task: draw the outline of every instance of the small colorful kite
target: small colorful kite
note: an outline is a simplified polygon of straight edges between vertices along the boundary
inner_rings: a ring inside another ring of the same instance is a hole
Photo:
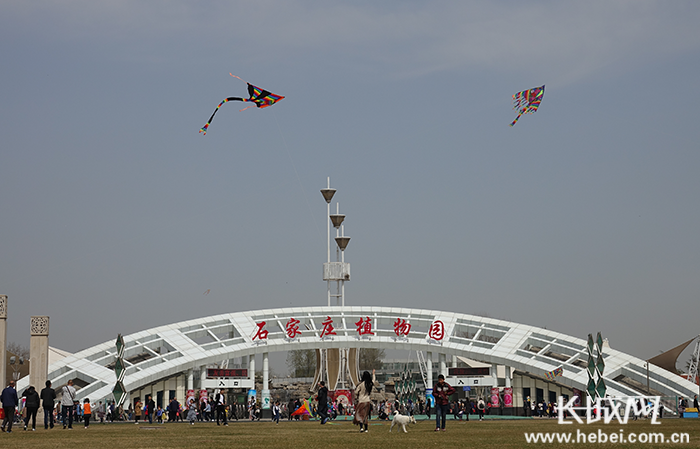
[[[308,400],[304,399],[304,400],[300,407],[292,413],[291,412],[291,416],[304,415],[311,415],[311,409]]]
[[[221,106],[229,101],[253,102],[259,108],[264,108],[272,105],[286,97],[277,95],[253,85],[249,83],[247,83],[250,98],[234,97],[229,97],[223,100],[217,107],[206,124],[201,128],[199,132],[205,135],[211,122]],[[230,73],[232,77],[243,80],[241,78]],[[241,111],[253,106],[249,106],[239,111]]]
[[[544,94],[545,86],[542,86],[519,92],[513,95],[513,108],[519,112],[516,118],[510,125],[512,127],[523,114],[531,114],[536,112],[541,103]]]
[[[552,380],[553,381],[556,377],[561,376],[563,376],[563,366],[561,366],[552,371],[545,372],[545,376],[548,380]]]

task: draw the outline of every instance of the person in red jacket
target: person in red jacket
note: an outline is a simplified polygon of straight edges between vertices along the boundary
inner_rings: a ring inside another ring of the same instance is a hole
[[[438,377],[438,381],[433,388],[433,395],[435,398],[436,426],[435,431],[445,430],[446,415],[449,408],[449,397],[455,392],[454,388],[445,381],[444,375],[440,374]]]

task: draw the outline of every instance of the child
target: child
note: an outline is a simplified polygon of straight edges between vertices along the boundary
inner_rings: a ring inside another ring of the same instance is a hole
[[[197,413],[196,406],[194,402],[195,401],[190,401],[189,405],[188,410],[187,418],[191,425],[193,425],[197,418]]]
[[[85,429],[88,429],[90,421],[91,415],[91,407],[89,398],[85,398],[83,408],[83,414],[85,426]]]
[[[277,423],[275,424],[279,424],[280,414],[281,416],[280,402],[276,401],[273,408],[273,420]]]

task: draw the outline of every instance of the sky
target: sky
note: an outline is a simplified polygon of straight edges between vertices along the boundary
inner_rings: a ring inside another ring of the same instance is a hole
[[[8,341],[28,346],[31,315],[50,316],[50,345],[73,352],[144,329],[210,315],[256,309],[327,304],[321,264],[326,261],[326,204],[319,191],[329,183],[338,190],[331,207],[346,215],[344,233],[352,238],[344,256],[353,274],[346,286],[346,304],[410,307],[475,314],[538,326],[583,338],[600,330],[613,348],[647,359],[699,335],[700,253],[700,128],[697,123],[700,94],[700,2],[692,1],[320,1],[171,1],[0,0],[0,294],[8,295]],[[269,108],[238,111],[246,104],[230,102],[220,108],[206,136],[198,133],[221,99],[246,95],[246,84],[229,73],[286,98]],[[513,126],[512,94],[546,84],[542,106]]]

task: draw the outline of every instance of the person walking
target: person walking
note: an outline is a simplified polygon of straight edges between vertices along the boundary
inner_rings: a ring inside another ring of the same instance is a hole
[[[100,422],[100,423],[104,423],[105,410],[105,406],[102,401],[98,401],[97,412],[97,418],[99,418]]]
[[[176,422],[180,406],[179,402],[178,402],[176,397],[174,397],[170,402],[168,408],[168,422]]]
[[[155,411],[155,403],[152,397],[152,395],[148,395],[146,399],[146,407],[149,424],[153,424],[153,418]]]
[[[36,418],[37,414],[40,404],[40,398],[34,387],[35,386],[29,386],[24,392],[22,396],[26,398],[25,406],[26,408],[26,416],[24,422],[24,430],[27,430],[30,419],[32,420],[32,431],[35,431],[36,423]]]
[[[479,398],[477,405],[477,409],[479,417],[479,420],[482,421],[486,407],[486,405],[483,400],[483,398]]]
[[[355,409],[355,414],[353,420],[353,424],[360,426],[360,432],[364,433],[368,432],[368,423],[371,418],[371,401],[370,397],[375,383],[374,369],[371,376],[368,371],[364,371],[362,377],[361,381],[355,389],[355,396],[357,399],[357,403]]]
[[[73,381],[69,379],[67,385],[63,386],[62,390],[61,407],[61,413],[62,417],[63,429],[72,429],[73,418],[74,398],[75,400],[76,391],[73,385]]]
[[[92,409],[89,398],[85,398],[84,400],[83,411],[83,415],[84,419],[85,429],[88,429],[89,426],[92,413]]]
[[[226,390],[222,388],[215,398],[216,404],[216,409],[217,417],[216,415],[217,425],[220,425],[220,420],[224,426],[228,426],[226,412]]]
[[[4,417],[2,425],[2,432],[5,432],[7,427],[7,432],[11,433],[15,415],[15,410],[19,403],[14,381],[10,381],[8,386],[4,389],[0,395],[0,403],[1,401],[4,412]]]
[[[143,410],[143,405],[139,398],[137,400],[134,406],[134,418],[135,424],[139,424],[138,423],[141,418]]]
[[[187,419],[190,423],[191,425],[195,425],[194,424],[197,419],[197,408],[195,404],[194,400],[190,400],[189,406],[188,408]]]
[[[527,396],[526,400],[523,403],[523,416],[527,417],[528,415],[529,417],[530,407],[530,396]]]
[[[292,421],[293,419],[292,413],[296,410],[296,403],[294,399],[290,399],[288,403],[287,409],[288,411],[287,415],[288,417],[288,421]]]
[[[211,421],[211,408],[210,401],[208,401],[204,403],[204,420],[208,422]]]
[[[449,398],[455,391],[453,387],[446,382],[444,375],[440,374],[438,377],[438,382],[434,385],[433,392],[435,399],[436,425],[435,431],[445,431],[446,415],[449,408]]]
[[[41,390],[40,397],[42,402],[42,406],[44,411],[44,425],[45,429],[53,429],[54,425],[54,411],[56,395],[55,390],[50,386],[52,385],[51,381],[47,380],[45,384],[45,388]]]
[[[317,402],[318,400],[318,414],[322,425],[326,423],[329,419],[328,414],[328,389],[325,385],[324,381],[320,382],[321,387],[318,391]]]
[[[273,414],[273,421],[277,424],[279,424],[279,422],[281,414],[280,402],[276,401],[274,405],[272,410]]]

